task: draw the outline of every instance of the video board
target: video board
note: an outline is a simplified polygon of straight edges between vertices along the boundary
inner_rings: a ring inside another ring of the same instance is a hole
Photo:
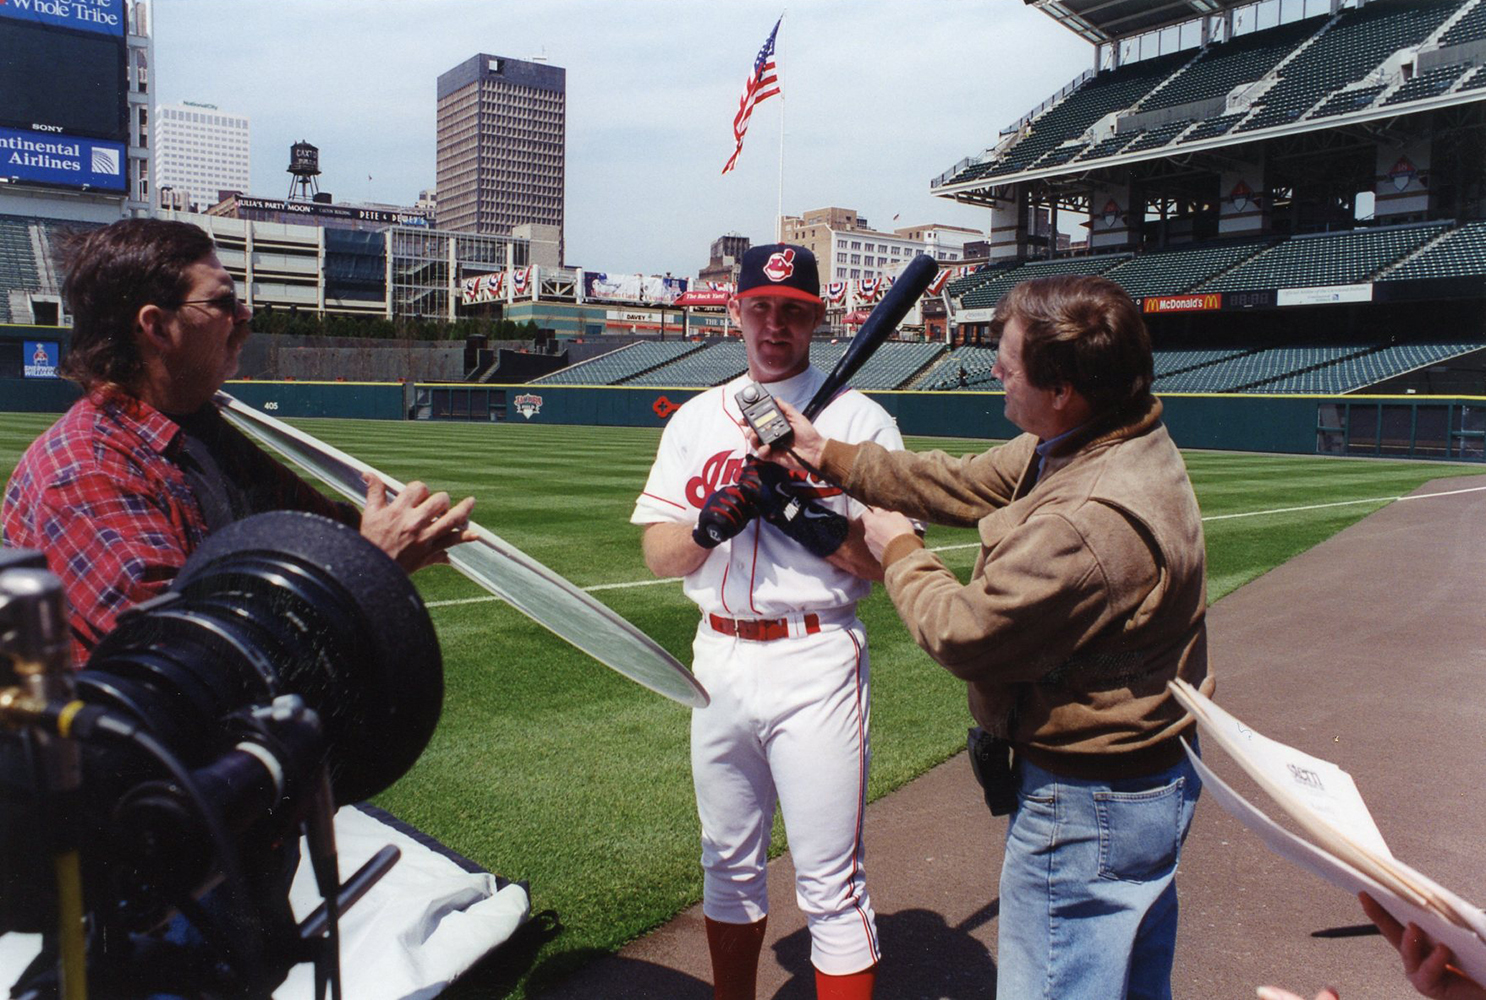
[[[0,112],[0,177],[18,181],[123,192],[127,190],[127,147],[129,131],[125,0],[3,0],[0,4]]]
[[[96,33],[59,29],[0,15],[0,82],[0,125],[120,141],[127,140],[126,48],[123,41]],[[0,5],[1,12],[13,7],[14,0]]]

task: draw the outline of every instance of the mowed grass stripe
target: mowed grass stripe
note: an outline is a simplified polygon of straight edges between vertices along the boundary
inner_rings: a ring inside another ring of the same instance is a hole
[[[1377,497],[1339,501],[1329,503],[1206,516],[1201,519],[1205,523],[1239,518],[1266,517],[1363,504],[1376,506],[1392,502],[1437,498],[1482,491],[1485,487],[1473,488],[1397,497]],[[590,593],[602,591],[679,583],[681,578],[667,577],[588,586],[581,589]],[[426,603],[429,608],[501,600],[496,596],[488,594],[484,596]],[[979,549],[982,543],[976,542],[929,546],[928,551],[940,554],[968,549]]]
[[[609,951],[669,918],[700,895],[699,850],[687,755],[688,711],[610,672],[499,601],[438,606],[430,610],[440,636],[446,675],[445,709],[438,730],[411,773],[377,800],[385,807],[494,871],[531,882],[534,907],[559,911],[565,931],[538,952],[534,967],[511,984],[497,972],[455,988],[454,997],[524,997],[599,951]],[[581,587],[646,580],[637,528],[627,521],[654,454],[660,432],[649,429],[538,425],[296,420],[295,424],[402,480],[421,478],[436,488],[477,496],[476,519]],[[869,793],[874,799],[959,751],[968,721],[962,685],[920,653],[879,587],[859,609],[872,637],[874,751]],[[1205,516],[1405,494],[1432,478],[1486,473],[1483,467],[1195,452],[1185,455]],[[1216,598],[1371,512],[1372,504],[1208,523],[1209,597]],[[599,590],[594,594],[684,662],[689,662],[697,611],[673,584]],[[49,415],[0,414],[0,472],[6,477],[26,445],[55,418]],[[483,591],[446,567],[417,574],[416,585],[429,602],[483,597]],[[943,553],[949,566],[965,580],[976,556],[974,529],[932,529],[930,545],[967,547]],[[956,455],[983,451],[985,441],[913,437],[910,448],[940,447]]]

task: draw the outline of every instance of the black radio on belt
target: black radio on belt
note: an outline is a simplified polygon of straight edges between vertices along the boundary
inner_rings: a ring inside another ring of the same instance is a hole
[[[994,737],[987,731],[978,726],[969,729],[967,738],[968,754],[976,780],[983,788],[986,803],[993,816],[1008,815],[1017,807],[1017,780],[1014,772],[1012,747],[1008,741]]]
[[[749,382],[738,391],[735,397],[744,417],[760,439],[763,445],[787,447],[792,437],[792,429],[771,395],[758,382]]]

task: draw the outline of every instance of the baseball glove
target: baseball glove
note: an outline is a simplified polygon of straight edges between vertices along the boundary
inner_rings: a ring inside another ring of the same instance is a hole
[[[718,489],[708,496],[701,509],[692,536],[698,545],[710,549],[737,535],[758,513],[757,501],[758,495],[757,476],[754,483],[747,483],[742,479],[738,482]]]
[[[758,481],[756,508],[765,519],[814,555],[824,558],[835,552],[847,537],[849,526],[847,518],[812,500],[797,496],[793,490],[796,482],[782,466],[750,457],[739,480],[740,484]]]

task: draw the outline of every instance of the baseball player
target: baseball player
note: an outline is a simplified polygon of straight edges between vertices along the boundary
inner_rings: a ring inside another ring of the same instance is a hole
[[[767,913],[766,862],[776,801],[782,811],[796,873],[797,901],[810,927],[818,998],[861,1000],[871,997],[879,948],[874,916],[864,880],[862,826],[869,758],[869,672],[865,633],[854,607],[882,572],[865,548],[857,503],[823,482],[789,478],[780,466],[751,459],[736,393],[753,379],[776,397],[802,408],[826,377],[809,364],[810,335],[824,317],[815,257],[803,246],[767,245],[747,250],[729,316],[742,330],[750,366],[745,374],[690,400],[671,416],[631,521],[645,526],[643,545],[647,566],[659,576],[682,576],[684,591],[701,608],[692,669],[711,695],[711,705],[692,714],[692,769],[702,831],[705,921],[717,1000],[752,1000]],[[876,441],[891,450],[904,447],[893,420],[881,407],[856,391],[845,391],[823,410],[818,423],[850,441]]]

